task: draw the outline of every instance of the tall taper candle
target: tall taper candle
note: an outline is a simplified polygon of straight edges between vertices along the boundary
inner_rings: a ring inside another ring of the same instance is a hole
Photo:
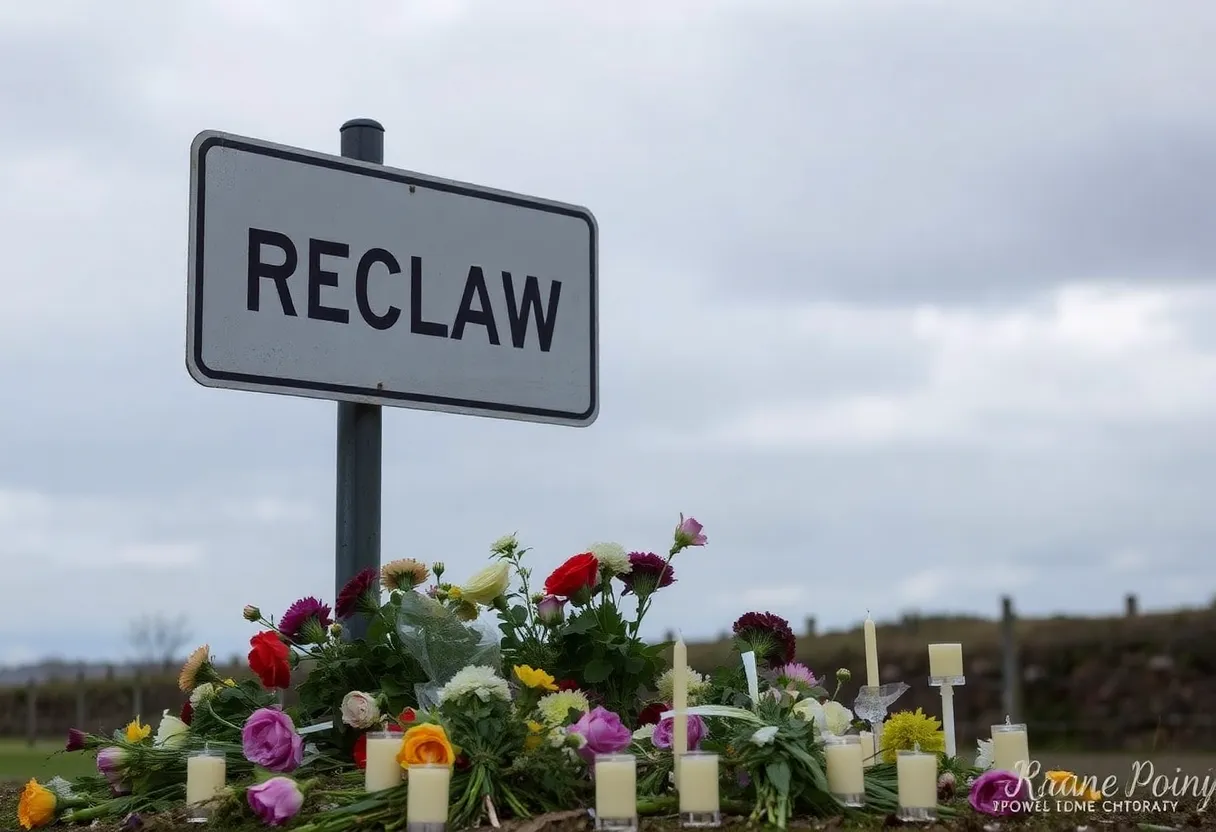
[[[867,680],[866,685],[870,687],[876,687],[880,686],[876,641],[876,627],[868,613],[863,626],[865,649],[866,671]]]
[[[679,788],[679,775],[682,756],[688,751],[687,726],[688,722],[687,709],[688,705],[687,690],[687,647],[681,635],[673,647],[673,709],[675,713],[673,720],[673,733],[672,748],[677,791]]]

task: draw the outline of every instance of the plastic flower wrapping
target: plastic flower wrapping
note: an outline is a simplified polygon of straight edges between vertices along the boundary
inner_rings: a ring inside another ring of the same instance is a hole
[[[439,691],[463,668],[471,666],[500,666],[502,662],[498,633],[490,626],[480,621],[467,622],[460,619],[455,611],[427,595],[416,592],[403,593],[397,613],[396,629],[402,649],[416,662],[428,679],[414,685],[417,706],[425,709],[437,706]]]

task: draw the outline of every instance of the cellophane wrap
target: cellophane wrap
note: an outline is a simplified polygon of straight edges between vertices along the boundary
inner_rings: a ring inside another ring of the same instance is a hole
[[[457,672],[470,665],[482,665],[498,668],[502,665],[498,631],[483,621],[466,622],[459,619],[455,613],[433,598],[418,592],[407,592],[402,598],[398,614],[397,629],[403,649],[415,659],[428,677],[428,681],[414,685],[420,708],[431,708],[438,705],[438,692]]]

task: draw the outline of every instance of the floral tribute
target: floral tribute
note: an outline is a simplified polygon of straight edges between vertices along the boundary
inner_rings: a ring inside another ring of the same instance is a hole
[[[17,820],[23,829],[107,819],[138,829],[147,814],[182,810],[189,754],[204,749],[225,755],[228,785],[211,806],[215,828],[245,823],[318,832],[399,828],[406,814],[407,785],[367,793],[364,788],[370,734],[391,729],[401,733],[395,765],[439,764],[452,767],[449,822],[453,830],[593,806],[596,755],[629,751],[637,757],[639,813],[674,814],[673,765],[675,691],[678,671],[689,704],[687,747],[717,751],[721,760],[723,809],[783,829],[794,815],[829,817],[844,811],[827,789],[824,737],[864,727],[836,697],[850,673],[839,669],[831,694],[826,679],[797,661],[797,643],[787,620],[766,611],[746,612],[732,626],[738,661],[704,673],[668,665],[670,643],[650,643],[641,634],[650,609],[679,586],[676,567],[709,541],[699,521],[681,515],[665,552],[629,551],[614,543],[597,543],[535,573],[532,553],[512,534],[492,544],[487,565],[462,582],[451,581],[443,563],[402,558],[353,576],[331,604],[310,595],[291,604],[276,621],[251,604],[241,614],[257,628],[249,640],[248,676],[237,681],[220,673],[206,644],[193,651],[180,670],[181,711],[163,713],[153,726],[138,717],[109,736],[71,731],[67,751],[95,754],[97,774],[74,781],[29,782],[21,796]],[[895,765],[880,760],[866,770],[867,810],[889,814],[896,802]],[[888,750],[913,743],[923,749],[935,748],[936,728],[917,713],[887,721]],[[971,801],[979,812],[991,806],[997,779],[979,780]],[[947,759],[943,766],[972,781],[980,772]],[[377,766],[395,762],[378,753]]]

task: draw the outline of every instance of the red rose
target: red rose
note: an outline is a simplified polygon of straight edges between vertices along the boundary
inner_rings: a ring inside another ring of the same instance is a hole
[[[653,725],[657,725],[661,720],[661,714],[670,709],[665,703],[656,702],[646,705],[641,711],[638,718],[638,726]]]
[[[180,714],[181,721],[188,726],[192,723],[193,707],[188,700],[183,705]]]
[[[544,590],[547,594],[565,598],[570,598],[582,590],[591,588],[597,583],[599,572],[599,562],[592,553],[588,552],[573,556],[555,570],[545,581]]]
[[[361,733],[355,742],[352,753],[353,758],[356,765],[361,770],[366,768],[366,757],[367,733]]]
[[[401,728],[416,721],[416,713],[413,708],[407,707],[399,714],[396,721]]]
[[[562,679],[556,683],[559,691],[569,691],[580,690],[580,685],[575,679]]]
[[[253,636],[250,641],[252,648],[248,655],[248,661],[250,668],[260,679],[264,687],[268,689],[280,688],[285,689],[290,686],[290,668],[288,662],[289,650],[277,634],[271,631],[266,631]]]

